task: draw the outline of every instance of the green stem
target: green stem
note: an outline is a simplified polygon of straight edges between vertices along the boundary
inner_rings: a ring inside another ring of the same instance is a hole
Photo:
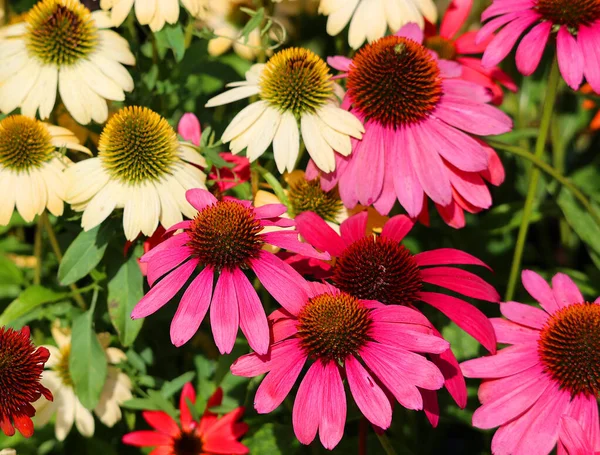
[[[513,298],[520,269],[526,240],[533,210],[535,204],[536,194],[540,178],[540,169],[534,168],[531,173],[523,212],[523,216],[518,235],[509,278],[505,300],[508,301]],[[557,95],[560,80],[558,64],[556,56],[555,56],[552,64],[548,81],[546,97],[544,103],[538,136],[535,148],[535,158],[541,159],[543,155],[550,128],[552,116]]]
[[[54,232],[54,230],[46,212],[44,212],[40,217],[43,224],[48,235],[49,240],[52,248],[59,262],[62,262],[63,255],[58,241]],[[82,297],[78,288],[74,283],[69,286],[71,290],[73,298],[80,307],[85,310],[87,309],[87,305]]]
[[[33,281],[35,285],[40,285],[41,283],[42,252],[42,232],[43,228],[42,217],[38,216],[35,234],[34,243],[34,254],[35,260],[34,275],[34,279]]]
[[[188,49],[190,47],[195,29],[195,19],[193,16],[189,15],[188,20],[188,22],[185,28],[184,37],[184,41],[185,49]]]
[[[378,438],[384,450],[387,455],[397,455],[395,450],[392,445],[386,433],[382,433],[382,434],[377,433]]]

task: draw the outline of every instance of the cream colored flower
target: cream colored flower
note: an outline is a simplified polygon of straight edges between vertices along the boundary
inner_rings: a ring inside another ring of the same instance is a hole
[[[73,133],[68,129],[51,125],[23,115],[13,115],[0,120],[0,194],[2,198],[0,205],[0,225],[8,225],[15,208],[26,222],[30,222],[47,208],[55,217],[63,214],[66,185],[62,172],[72,162],[58,151],[62,147],[91,155],[90,151],[81,145]]]
[[[87,124],[92,120],[102,124],[108,117],[107,100],[124,101],[124,91],[133,91],[133,79],[123,65],[133,65],[135,60],[127,41],[109,28],[111,23],[107,13],[100,11],[92,13],[77,0],[41,0],[26,14],[26,21],[0,29],[0,110],[7,113],[19,107],[24,115],[34,117],[37,110],[42,119],[48,118],[56,102],[57,89],[64,104],[74,118],[81,124]]]
[[[232,89],[209,100],[206,106],[211,107],[229,103],[257,94],[260,100],[251,104],[238,113],[223,133],[222,142],[229,142],[232,153],[237,154],[246,148],[249,161],[255,161],[273,143],[274,157],[279,172],[292,171],[298,158],[300,134],[313,161],[324,172],[332,172],[336,165],[334,151],[346,157],[352,150],[350,137],[360,139],[364,130],[362,123],[352,114],[338,107],[335,91],[339,86],[333,82],[327,66],[322,59],[309,50],[300,48],[290,48],[277,53],[265,64],[256,64],[247,72],[245,81],[228,84]]]
[[[17,453],[15,449],[4,449],[0,450],[0,455],[17,455]]]
[[[422,29],[424,25],[424,18],[435,24],[437,20],[437,10],[433,0],[321,0],[319,8],[320,13],[328,16],[327,27],[327,33],[332,36],[338,35],[350,22],[348,41],[351,47],[357,49],[367,40],[371,42],[384,36],[388,27],[394,33],[404,25],[410,22],[417,23]]]
[[[183,220],[182,214],[192,219],[198,212],[186,201],[185,192],[190,188],[205,188],[206,176],[194,165],[206,167],[206,161],[191,144],[178,141],[176,133],[166,120],[156,113],[144,107],[128,107],[122,109],[110,118],[100,137],[98,157],[82,161],[69,168],[65,173],[69,186],[66,193],[66,201],[73,205],[74,210],[83,211],[82,226],[86,231],[100,224],[117,208],[124,208],[123,227],[127,240],[133,240],[141,233],[151,237],[159,223],[166,229]]]
[[[94,419],[91,412],[83,406],[75,394],[69,370],[69,361],[71,349],[71,339],[70,330],[60,328],[55,323],[51,329],[53,337],[58,347],[52,346],[45,346],[50,352],[50,357],[45,366],[50,369],[43,372],[41,381],[43,385],[50,389],[55,397],[53,402],[41,399],[32,404],[36,409],[36,415],[33,420],[36,426],[42,426],[48,423],[52,416],[56,413],[55,436],[60,441],[64,440],[70,431],[74,423],[79,433],[86,437],[90,437],[94,434],[95,426]],[[133,397],[131,392],[132,386],[130,378],[114,365],[126,360],[124,352],[116,348],[108,347],[109,338],[108,334],[99,334],[98,337],[103,347],[109,364],[106,381],[99,400],[94,412],[101,422],[110,427],[122,418],[120,405]]]
[[[100,5],[103,10],[110,10],[112,25],[117,26],[122,24],[128,15],[132,8],[134,8],[136,17],[139,23],[143,25],[149,25],[152,31],[156,31],[160,30],[164,27],[165,23],[174,24],[178,22],[180,13],[180,9],[179,0],[101,0]],[[211,0],[181,0],[181,4],[186,8],[193,17],[198,18],[204,18],[207,12],[208,4]],[[217,3],[222,0],[216,0]]]

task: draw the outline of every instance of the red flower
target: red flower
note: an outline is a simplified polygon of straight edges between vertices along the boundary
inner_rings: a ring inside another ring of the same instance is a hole
[[[24,437],[31,437],[34,431],[33,423],[31,419],[35,414],[35,409],[30,403],[37,401],[42,395],[48,400],[53,401],[52,392],[39,383],[44,366],[50,355],[49,351],[43,347],[36,348],[30,340],[30,331],[27,326],[18,331],[0,326],[0,427],[7,436],[14,436],[16,427]]]
[[[176,455],[245,454],[249,453],[249,449],[237,440],[248,431],[248,424],[238,421],[244,412],[244,407],[239,407],[220,418],[207,409],[222,404],[223,392],[219,387],[207,402],[207,408],[199,422],[194,421],[186,402],[186,398],[195,403],[196,395],[192,385],[188,382],[183,388],[180,399],[180,426],[167,414],[161,411],[146,411],[141,414],[146,421],[155,431],[137,431],[127,434],[123,438],[123,443],[138,447],[156,447],[150,455]]]

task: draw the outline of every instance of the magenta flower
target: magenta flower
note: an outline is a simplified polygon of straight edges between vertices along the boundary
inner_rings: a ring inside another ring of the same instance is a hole
[[[343,204],[351,208],[359,203],[367,206],[373,204],[379,213],[388,214],[397,199],[413,219],[426,209],[426,196],[432,199],[444,220],[453,227],[464,227],[464,210],[474,213],[490,207],[493,201],[484,179],[496,185],[503,181],[504,175],[502,165],[494,151],[466,133],[484,136],[505,133],[511,130],[512,123],[508,115],[487,103],[492,99],[484,87],[461,79],[461,66],[455,62],[439,59],[422,45],[423,33],[415,24],[407,24],[396,35],[385,37],[364,46],[352,59],[337,57],[328,60],[331,65],[342,71],[347,78],[347,91],[343,104],[364,123],[366,132],[361,140],[352,139],[352,154],[346,157],[336,154],[336,170],[322,177],[323,188],[328,190],[338,184]],[[310,179],[316,177],[314,166],[306,176]]]
[[[500,85],[504,86],[513,92],[517,90],[517,86],[511,78],[497,66],[490,68],[483,68],[480,56],[493,38],[493,34],[481,42],[476,42],[477,30],[470,30],[458,35],[459,30],[463,27],[472,9],[473,0],[452,0],[442,19],[439,31],[434,24],[426,23],[424,45],[437,53],[440,58],[454,61],[461,65],[462,69],[461,79],[469,81],[485,87],[492,92],[492,103],[498,105],[502,103],[504,94]]]
[[[147,276],[151,289],[134,308],[131,315],[134,319],[145,317],[155,312],[172,299],[199,267],[203,269],[193,280],[184,293],[172,322],[170,333],[172,342],[176,347],[185,344],[196,332],[210,306],[210,320],[215,342],[221,353],[230,353],[233,347],[239,326],[253,349],[262,354],[267,353],[269,342],[269,330],[265,312],[256,292],[244,272],[251,269],[271,295],[280,302],[294,296],[300,275],[290,266],[261,247],[268,244],[312,257],[329,260],[329,254],[316,252],[312,247],[299,241],[297,232],[286,230],[262,232],[265,226],[289,227],[294,225],[294,220],[279,217],[288,210],[283,204],[273,204],[254,208],[250,202],[229,198],[219,201],[207,190],[193,189],[186,192],[187,201],[199,211],[194,220],[180,222],[168,230],[183,230],[143,255],[141,261],[147,263]],[[213,280],[217,279],[213,291]]]
[[[295,298],[283,303],[284,309],[273,312],[269,318],[272,324],[272,343],[268,355],[249,354],[238,359],[231,367],[232,374],[251,378],[268,372],[257,391],[254,404],[258,413],[269,413],[278,407],[289,393],[308,360],[314,361],[301,381],[293,407],[293,427],[298,440],[305,445],[311,443],[318,431],[322,444],[329,449],[334,448],[342,438],[346,416],[346,398],[342,378],[346,378],[351,393],[359,409],[372,424],[385,429],[391,425],[393,398],[408,409],[419,410],[425,405],[422,393],[437,390],[443,386],[444,378],[437,366],[418,353],[440,354],[448,349],[448,343],[436,335],[429,322],[421,313],[406,307],[383,305],[379,302],[362,300],[340,291],[331,285],[305,282],[303,287],[299,282]]]
[[[340,227],[341,235],[337,234],[323,219],[309,211],[296,216],[296,227],[303,237],[319,250],[328,252],[335,261],[331,278],[336,287],[360,299],[372,300],[393,306],[405,306],[414,308],[423,302],[436,308],[478,341],[490,352],[496,352],[496,339],[493,328],[487,317],[474,306],[457,297],[423,290],[426,284],[442,287],[469,297],[495,302],[499,301],[500,297],[493,287],[473,273],[451,266],[461,264],[469,264],[487,267],[482,261],[462,251],[448,248],[427,251],[414,255],[400,243],[413,226],[413,221],[403,214],[390,218],[384,226],[381,235],[377,236],[367,232],[367,212],[363,211],[347,219]],[[446,387],[459,406],[464,407],[466,403],[466,386],[457,361],[451,350],[447,350],[440,355],[431,356],[432,361],[439,367],[446,379]],[[437,425],[439,412],[436,394],[424,391],[425,409],[432,424]]]
[[[464,362],[460,365],[465,376],[485,379],[478,390],[482,406],[473,414],[473,426],[486,429],[498,427],[492,442],[492,452],[497,455],[547,455],[558,444],[558,455],[592,455],[600,450],[600,428],[597,399],[600,395],[600,297],[593,303],[587,302],[571,279],[560,272],[552,278],[552,289],[542,277],[531,271],[522,272],[523,285],[540,304],[542,309],[515,302],[501,303],[501,312],[508,320],[500,318],[491,319],[499,342],[511,345],[490,356]]]
[[[484,67],[494,67],[506,57],[520,37],[525,33],[518,46],[516,54],[517,69],[524,75],[531,75],[538,66],[547,43],[551,35],[555,35],[559,68],[564,79],[571,88],[577,90],[585,77],[596,93],[600,93],[600,7],[600,3],[596,0],[494,0],[491,6],[482,13],[482,21],[490,20],[481,29],[477,37],[479,41],[487,40],[490,35],[502,27],[500,31],[487,47],[482,60]]]

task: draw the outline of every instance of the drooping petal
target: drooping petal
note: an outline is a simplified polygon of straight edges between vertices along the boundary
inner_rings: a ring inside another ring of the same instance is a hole
[[[325,448],[332,450],[339,442],[342,439],[347,410],[345,393],[344,388],[337,363],[330,361],[324,366],[322,378],[320,412],[319,435],[321,442]]]
[[[234,278],[234,274],[225,267],[221,272],[216,284],[212,301],[210,308],[210,319],[214,340],[221,354],[226,354],[230,353],[234,346],[239,324],[239,317],[238,300]]]
[[[494,355],[479,358],[466,361],[461,364],[461,370],[466,377],[483,378],[498,378],[512,375],[520,372],[539,364],[539,359],[535,344],[525,344],[521,345],[510,346],[499,351]]]
[[[259,355],[266,354],[269,347],[269,328],[265,312],[261,302],[255,290],[244,274],[240,269],[234,269],[233,274],[233,282],[238,301],[240,322],[240,326],[249,343],[250,347]]]
[[[343,252],[346,246],[342,239],[323,219],[313,212],[304,212],[295,217],[297,231],[312,245],[319,250],[328,252],[334,256],[340,256]]]

